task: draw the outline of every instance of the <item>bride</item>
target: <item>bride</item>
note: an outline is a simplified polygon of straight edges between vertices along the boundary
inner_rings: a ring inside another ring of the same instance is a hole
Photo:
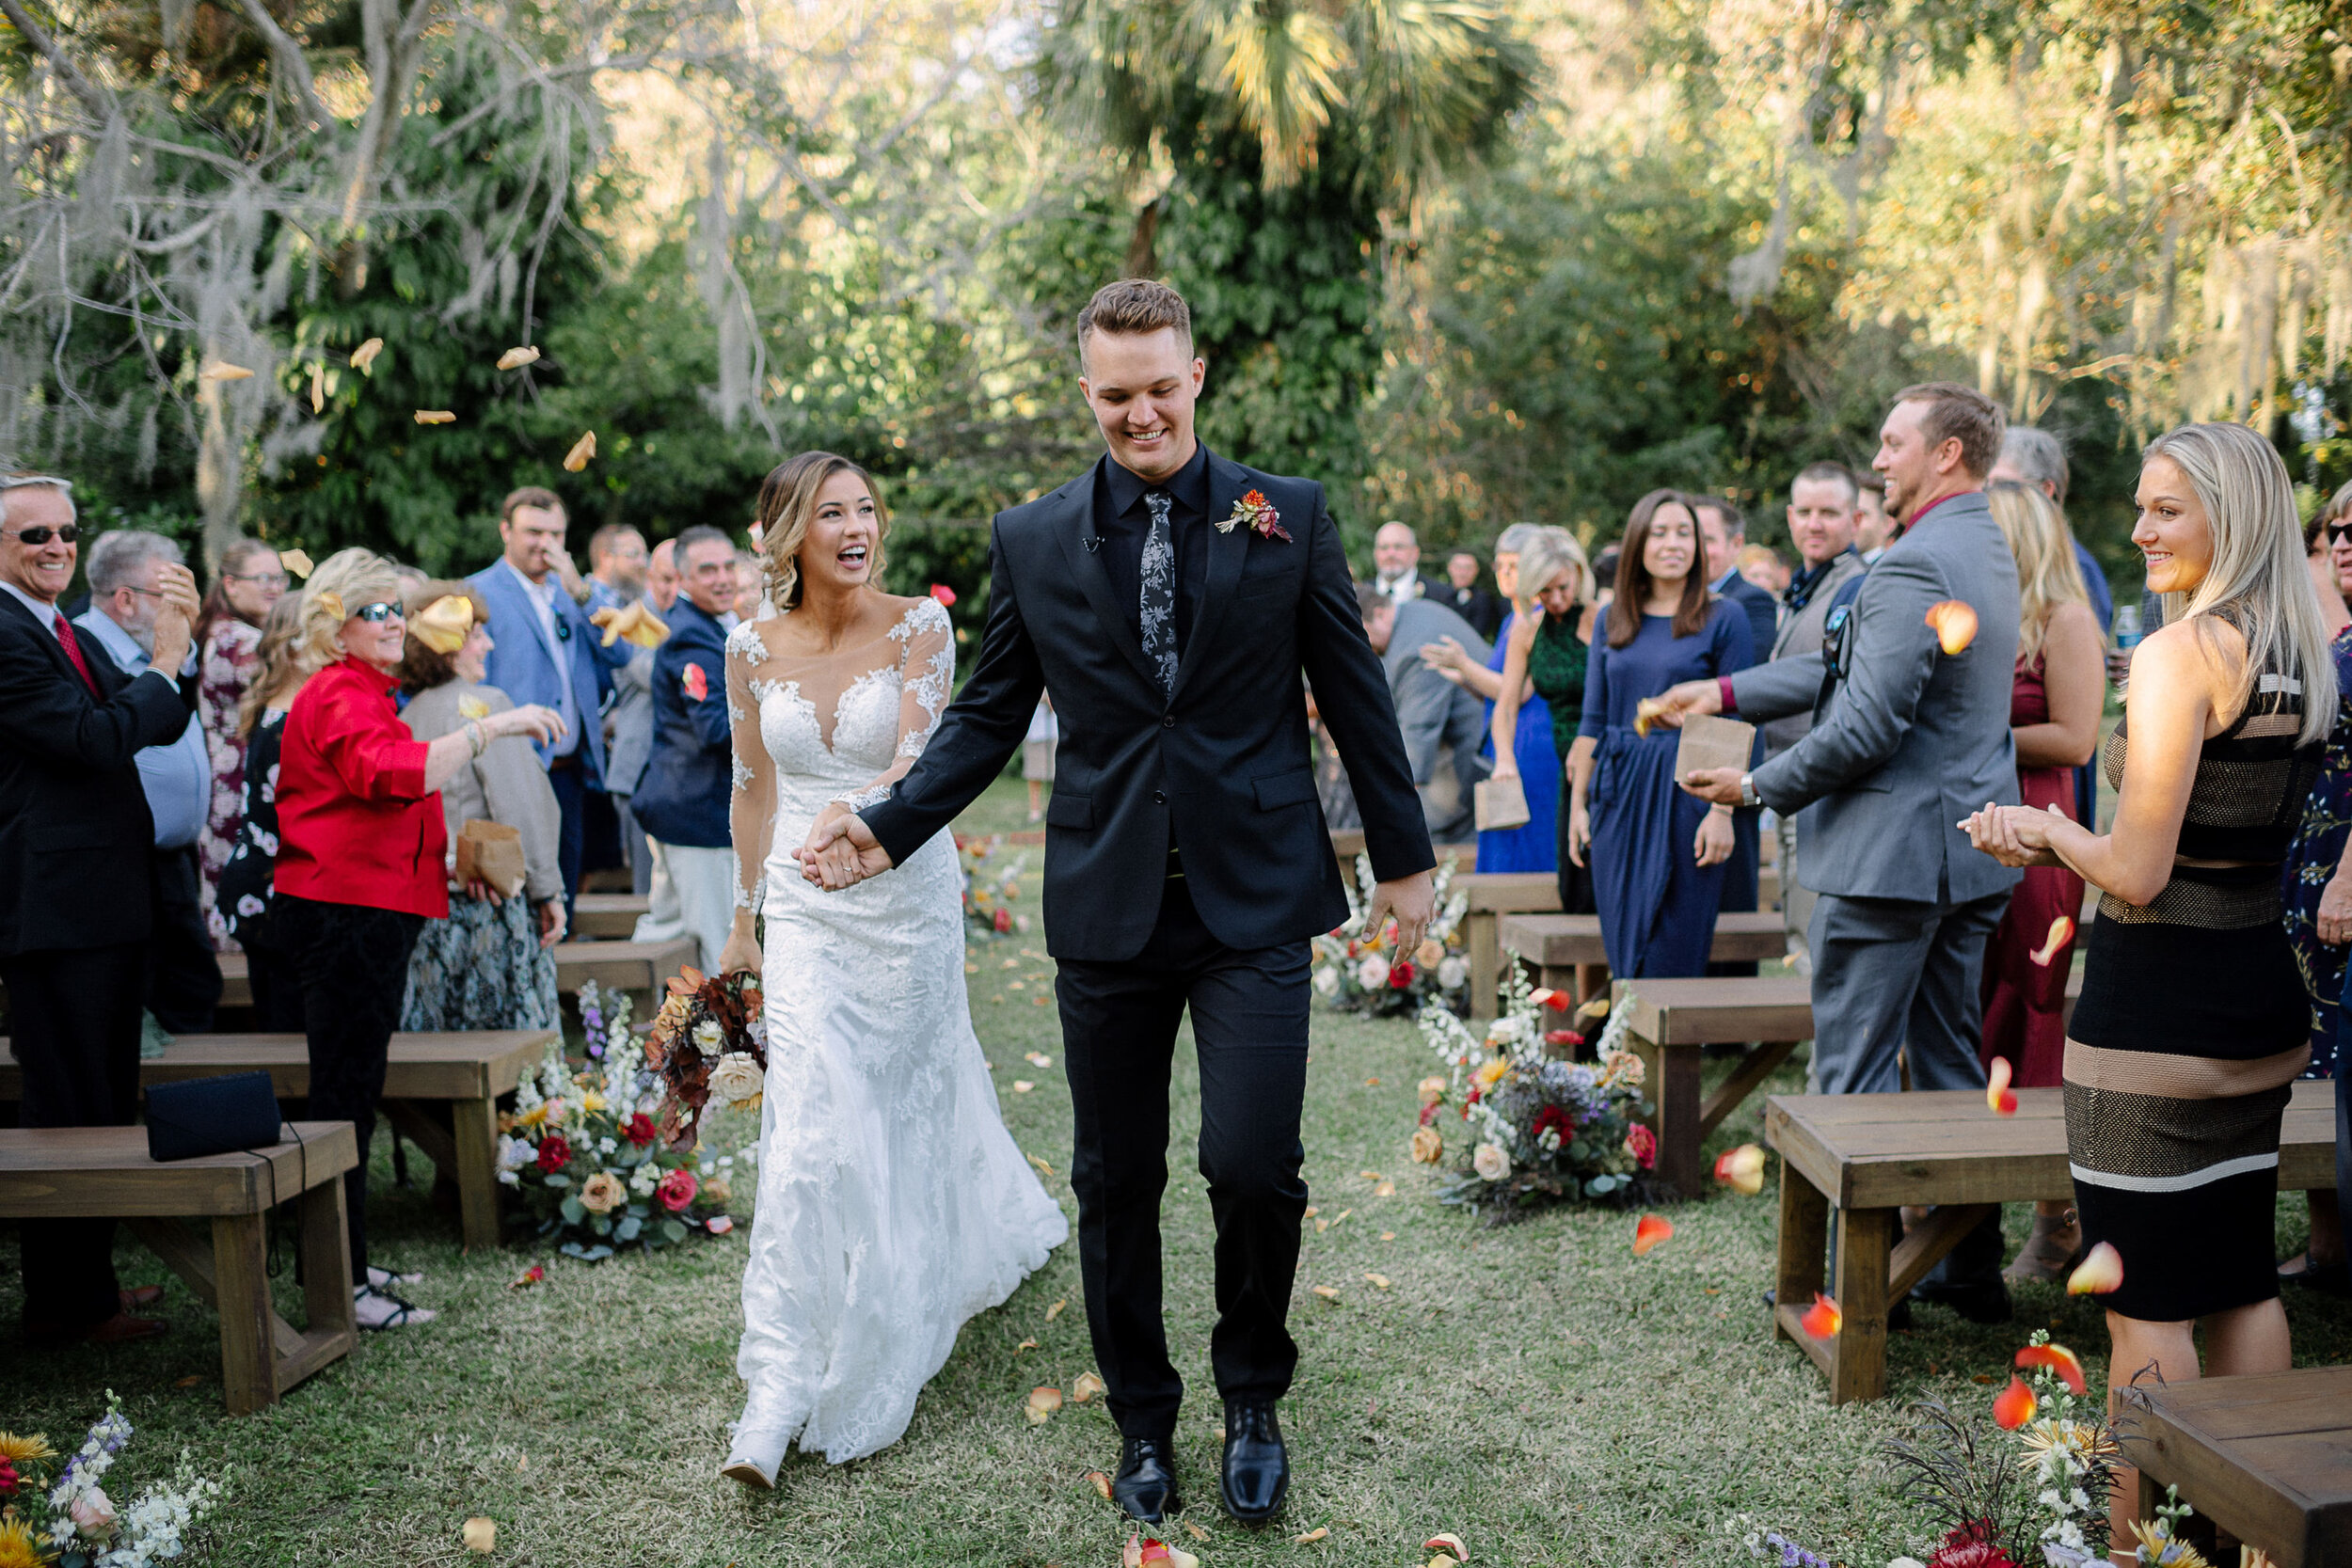
[[[933,837],[895,875],[829,895],[804,881],[791,855],[827,805],[863,806],[882,798],[920,754],[949,700],[956,656],[947,614],[932,598],[897,598],[875,589],[888,518],[865,471],[841,457],[811,451],[770,473],[757,501],[770,609],[735,628],[727,643],[726,688],[734,747],[732,833],[739,871],[738,909],[721,968],[762,974],[769,1054],[756,1208],[742,1293],[746,1323],[737,1368],[750,1388],[723,1474],[754,1487],[771,1488],[789,1443],[838,1464],[884,1449],[904,1433],[922,1386],[944,1364],[965,1320],[1004,1301],[1067,1235],[1067,1223],[1002,1125],[993,1081],[968,1018],[960,864],[948,834]],[[755,911],[767,919],[764,957],[753,931]]]

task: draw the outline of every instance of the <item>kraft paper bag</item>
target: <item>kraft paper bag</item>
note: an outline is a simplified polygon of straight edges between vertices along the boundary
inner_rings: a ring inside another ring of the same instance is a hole
[[[504,897],[514,897],[521,892],[526,882],[526,865],[518,828],[485,819],[469,819],[463,825],[457,841],[455,877],[460,883],[479,879]]]
[[[1485,779],[1476,784],[1474,794],[1475,826],[1479,832],[1504,831],[1526,826],[1532,818],[1521,781],[1516,776]]]
[[[1685,781],[1693,770],[1729,768],[1743,772],[1749,770],[1756,730],[1754,724],[1709,715],[1689,715],[1683,720],[1677,761],[1677,782]]]

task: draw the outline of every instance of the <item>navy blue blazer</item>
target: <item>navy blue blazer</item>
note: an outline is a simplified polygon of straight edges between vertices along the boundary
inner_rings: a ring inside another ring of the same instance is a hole
[[[641,826],[655,841],[692,847],[723,848],[731,844],[729,815],[732,784],[732,750],[724,670],[725,633],[717,621],[681,594],[667,617],[672,635],[656,652],[653,677],[653,740],[650,755],[629,807]]]
[[[537,612],[518,576],[501,561],[466,579],[489,607],[494,646],[486,660],[485,683],[504,692],[517,705],[537,704],[561,712],[562,695],[555,661],[541,632]],[[570,632],[557,643],[568,656],[581,736],[578,753],[587,770],[587,788],[603,789],[606,755],[600,711],[612,687],[612,673],[626,664],[635,645],[618,639],[612,649],[602,647],[602,632],[588,620],[587,612],[560,589],[553,597],[558,625]],[[536,750],[543,766],[553,757],[552,746],[539,745]]]

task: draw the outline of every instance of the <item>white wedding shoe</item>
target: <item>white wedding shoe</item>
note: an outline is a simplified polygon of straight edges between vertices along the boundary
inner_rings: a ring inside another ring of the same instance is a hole
[[[782,1457],[782,1444],[771,1446],[755,1434],[738,1433],[728,1458],[718,1472],[722,1477],[733,1480],[754,1490],[773,1490]]]

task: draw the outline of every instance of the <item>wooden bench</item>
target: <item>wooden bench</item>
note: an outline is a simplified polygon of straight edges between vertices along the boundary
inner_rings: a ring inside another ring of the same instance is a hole
[[[699,946],[691,936],[662,942],[640,942],[632,941],[570,941],[558,943],[554,949],[559,990],[567,995],[576,991],[586,982],[593,979],[601,989],[657,993],[671,976],[699,962]]]
[[[294,1123],[298,1139],[262,1149],[159,1164],[148,1156],[146,1131],[140,1127],[67,1128],[0,1131],[0,1218],[119,1218],[219,1315],[224,1391],[229,1411],[243,1415],[274,1403],[290,1387],[351,1351],[356,1338],[342,1176],[357,1164],[357,1141],[350,1122]],[[297,1203],[308,1331],[296,1331],[274,1311],[265,1260],[264,1214],[281,1203]],[[210,1243],[179,1222],[210,1219]]]
[[[1469,903],[1463,925],[1469,975],[1470,1018],[1490,1019],[1496,1015],[1502,961],[1497,922],[1501,915],[1557,911],[1559,907],[1558,881],[1553,872],[1464,874],[1455,876],[1453,886],[1468,894]]]
[[[495,1246],[500,1240],[496,1151],[496,1101],[515,1088],[522,1072],[542,1059],[552,1030],[395,1034],[391,1038],[382,1107],[386,1119],[417,1145],[456,1184],[465,1246]],[[309,1063],[306,1037],[289,1034],[227,1034],[179,1037],[162,1057],[141,1061],[141,1085],[255,1070],[268,1070],[278,1097],[300,1100],[309,1094]],[[22,1070],[0,1039],[0,1101],[22,1100]],[[446,1126],[436,1106],[448,1106]]]
[[[2352,1562],[2352,1365],[2134,1387],[2122,1393],[2117,1426],[2125,1459],[2139,1467],[2139,1518],[2153,1518],[2167,1486],[2177,1486],[2182,1500],[2240,1542],[2263,1550],[2276,1568],[2316,1568]]]
[[[1890,1304],[1902,1298],[1994,1205],[2073,1197],[2060,1089],[2020,1089],[2018,1114],[2000,1117],[1972,1090],[1837,1096],[1772,1096],[1767,1102],[1766,1139],[1782,1156],[1774,1331],[1802,1347],[1828,1375],[1833,1404],[1884,1394],[1886,1317]],[[2334,1186],[2334,1083],[2298,1080],[2284,1118],[2278,1185],[2286,1191]],[[1799,1319],[1824,1284],[1823,1259],[1831,1209],[1839,1211],[1834,1293],[1843,1315],[1843,1331],[1825,1342],[1804,1334]],[[1901,1235],[1899,1210],[1910,1206],[1939,1206],[1927,1224]]]
[[[1498,942],[1539,969],[1541,985],[1588,997],[1606,986],[1606,958],[1598,915],[1504,914],[1498,921]],[[1714,961],[1777,961],[1786,956],[1786,943],[1781,916],[1775,911],[1721,913],[1717,918],[1709,958]],[[1580,965],[1591,979],[1588,990],[1576,991]]]
[[[650,898],[628,893],[582,894],[575,899],[573,937],[583,940],[631,940],[638,919],[648,912]]]
[[[1644,1058],[1659,1143],[1658,1176],[1687,1198],[1703,1191],[1704,1141],[1813,1034],[1809,978],[1798,974],[1753,977],[1710,977],[1613,982],[1613,1008],[1629,1008],[1628,1046]],[[1749,1047],[1716,1090],[1702,1097],[1702,1047],[1742,1044]],[[2068,1018],[2080,993],[2079,972],[2070,976],[2066,1006]]]

